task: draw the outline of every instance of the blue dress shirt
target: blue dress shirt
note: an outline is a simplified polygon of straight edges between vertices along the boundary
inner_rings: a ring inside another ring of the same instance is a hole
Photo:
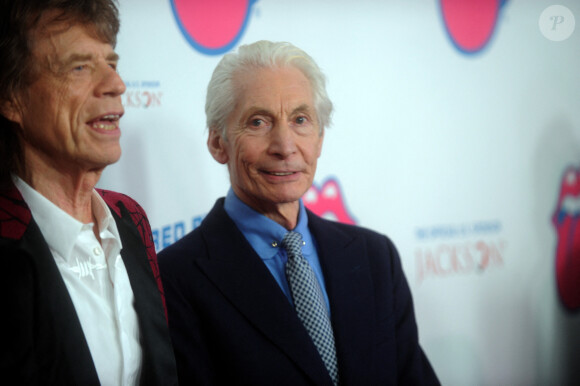
[[[293,304],[291,295],[284,269],[287,259],[286,251],[281,246],[281,242],[288,230],[279,224],[251,208],[240,200],[230,188],[225,199],[224,209],[268,268],[291,304]],[[299,200],[299,212],[297,225],[293,230],[301,234],[305,244],[302,249],[303,255],[313,269],[323,294],[329,314],[330,310],[328,297],[316,247],[315,242],[308,228],[308,218],[302,200]]]

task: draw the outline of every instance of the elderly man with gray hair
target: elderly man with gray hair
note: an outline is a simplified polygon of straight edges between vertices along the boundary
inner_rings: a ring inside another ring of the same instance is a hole
[[[325,87],[325,77],[311,57],[292,44],[261,41],[240,47],[237,52],[225,55],[215,70],[208,87],[206,105],[209,151],[216,161],[228,167],[231,186],[225,198],[220,198],[199,227],[160,253],[159,263],[166,294],[171,332],[181,384],[322,385],[440,384],[419,344],[411,295],[395,247],[387,237],[369,230],[322,219],[305,208],[301,197],[312,184],[332,108]]]

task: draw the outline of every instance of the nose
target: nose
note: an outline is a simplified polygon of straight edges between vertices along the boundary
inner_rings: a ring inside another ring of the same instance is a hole
[[[96,89],[96,93],[100,96],[111,96],[116,97],[121,95],[125,92],[126,88],[125,84],[118,73],[115,69],[107,65],[103,72],[102,77]]]
[[[274,155],[280,158],[284,159],[294,154],[297,150],[295,135],[295,133],[292,129],[287,123],[283,122],[279,122],[274,126],[270,132],[270,143],[269,150],[270,154]]]

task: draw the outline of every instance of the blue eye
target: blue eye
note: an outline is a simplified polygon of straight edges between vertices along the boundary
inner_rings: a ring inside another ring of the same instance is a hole
[[[261,132],[271,129],[272,123],[269,117],[264,115],[259,114],[255,114],[247,118],[245,126],[253,131]]]
[[[263,122],[263,120],[261,119],[254,119],[250,121],[251,125],[256,127],[261,125]]]

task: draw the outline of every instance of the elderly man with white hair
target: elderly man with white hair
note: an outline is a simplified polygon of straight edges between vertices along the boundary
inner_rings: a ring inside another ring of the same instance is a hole
[[[261,41],[241,47],[237,52],[225,55],[215,70],[208,87],[206,105],[209,150],[214,159],[228,167],[231,187],[225,198],[220,198],[199,227],[160,253],[159,263],[166,294],[170,327],[181,384],[292,385],[440,384],[419,344],[411,296],[395,247],[387,237],[369,230],[322,219],[305,208],[301,198],[312,184],[333,105],[325,90],[325,77],[311,57],[292,44]]]

